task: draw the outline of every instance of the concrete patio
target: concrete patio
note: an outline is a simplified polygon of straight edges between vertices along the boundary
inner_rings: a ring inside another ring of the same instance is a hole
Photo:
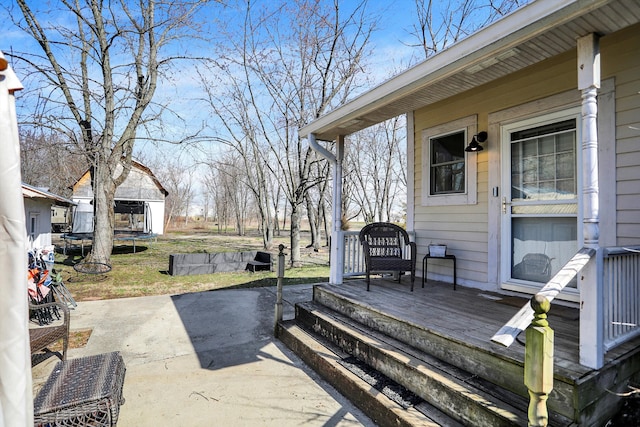
[[[92,328],[93,332],[86,347],[69,350],[69,359],[118,350],[123,355],[127,368],[123,393],[126,401],[121,409],[118,427],[170,425],[193,426],[223,425],[236,426],[373,426],[372,421],[302,363],[300,359],[273,337],[275,288],[256,288],[213,291],[171,296],[160,296],[81,302],[71,313],[71,330]],[[284,287],[284,318],[294,318],[294,303],[311,300],[311,284]],[[34,394],[43,384],[58,359],[53,357],[33,368]]]

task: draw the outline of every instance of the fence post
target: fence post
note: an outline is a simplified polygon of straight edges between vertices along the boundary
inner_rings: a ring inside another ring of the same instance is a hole
[[[547,426],[548,420],[547,399],[553,387],[553,370],[554,332],[549,326],[547,319],[547,313],[550,308],[550,301],[542,295],[536,294],[531,300],[531,305],[534,311],[534,319],[526,331],[525,363],[524,368],[524,382],[529,391],[530,399],[528,411],[528,425],[538,427]]]
[[[285,264],[285,255],[284,251],[285,247],[283,244],[279,244],[278,263],[277,283],[276,302],[275,308],[274,331],[274,335],[278,336],[277,335],[277,331],[278,323],[282,321],[283,316],[282,293],[282,289],[284,276]]]

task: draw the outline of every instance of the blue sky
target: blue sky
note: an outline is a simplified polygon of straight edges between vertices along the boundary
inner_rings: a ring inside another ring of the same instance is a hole
[[[371,40],[370,48],[372,53],[367,59],[369,83],[361,89],[365,90],[383,82],[399,72],[407,68],[410,62],[415,63],[423,58],[422,49],[406,46],[416,41],[410,34],[416,22],[415,0],[369,0],[368,7],[369,14],[379,17],[378,27]],[[172,107],[187,118],[186,126],[198,127],[199,124],[206,121],[215,124],[216,119],[208,108],[197,108],[192,100],[198,97],[201,90],[197,83],[196,74],[193,69],[176,67],[171,81],[163,82],[156,94],[156,101],[161,102],[172,99]],[[0,49],[7,53],[13,48],[23,50],[33,41],[27,36],[8,25],[0,44]],[[18,108],[23,108],[23,111],[18,111],[19,116],[31,112],[27,109],[35,94],[25,91],[18,94]],[[173,157],[185,154],[181,148],[162,143],[159,148]],[[142,140],[136,143],[136,152],[156,152],[158,147]],[[177,135],[185,124],[181,122],[165,123],[164,130]],[[0,18],[6,23],[10,23],[3,6],[15,0],[0,0]],[[360,2],[357,0],[341,0],[340,6],[348,9]],[[224,10],[225,19],[233,19],[233,12],[229,9]],[[59,21],[60,17],[54,14],[49,17],[53,21]],[[34,5],[43,0],[28,0]],[[25,70],[16,70],[18,75],[24,75]],[[34,44],[33,49],[41,53],[40,48]],[[213,13],[219,13],[221,8],[215,8]],[[259,0],[269,4],[273,0]],[[64,27],[63,21],[56,24]],[[60,0],[49,0],[54,4]],[[238,18],[242,19],[241,9]],[[212,24],[213,32],[217,28]],[[179,130],[172,131],[172,126]],[[213,15],[209,21],[214,22]],[[194,160],[186,160],[188,164]],[[75,27],[72,22],[70,28]],[[238,23],[238,29],[242,23]],[[211,50],[206,46],[207,51]]]
[[[409,33],[415,19],[415,7],[414,0],[392,0],[388,1],[376,0],[370,0],[368,4],[368,10],[372,14],[381,16],[378,28],[372,39],[372,49],[373,55],[366,59],[371,65],[371,79],[376,84],[387,79],[401,68],[406,68],[411,51],[415,53],[416,49],[412,49],[403,44],[411,40]],[[25,46],[33,43],[33,50],[41,53],[40,48],[27,36],[10,25],[4,31],[0,49],[7,54],[13,49],[18,50],[25,50]],[[179,88],[170,88],[177,83],[171,83],[165,88],[171,91],[182,91],[181,95],[185,95],[184,91],[197,90],[196,85],[182,81],[187,84]],[[348,9],[359,2],[356,0],[342,0],[340,6]],[[9,17],[3,16],[6,12],[5,8],[0,5],[0,16],[6,24],[10,22]],[[48,18],[53,21],[60,19],[60,16],[52,15]],[[24,75],[25,70],[16,69],[18,76]],[[0,4],[5,2],[13,0],[0,0]],[[39,2],[36,0],[32,0],[34,5]],[[14,4],[15,11],[19,13],[16,5]],[[71,23],[70,28],[74,28],[75,24]],[[66,26],[62,21],[59,26]],[[224,12],[229,14],[229,8]]]

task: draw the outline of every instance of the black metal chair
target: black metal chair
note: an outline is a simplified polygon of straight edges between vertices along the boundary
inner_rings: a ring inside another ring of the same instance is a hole
[[[410,241],[407,232],[402,228],[392,223],[380,222],[369,224],[362,228],[359,235],[359,239],[363,247],[366,270],[367,292],[370,288],[370,276],[372,272],[410,272],[411,276],[411,291],[413,291],[415,278],[416,258],[416,244]],[[405,250],[408,246],[410,254],[407,254]],[[398,283],[401,279],[400,273],[398,277]]]

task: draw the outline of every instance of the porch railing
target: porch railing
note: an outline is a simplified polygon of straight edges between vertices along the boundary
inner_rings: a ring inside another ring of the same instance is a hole
[[[575,255],[571,259],[537,294],[544,297],[550,302],[564,289],[597,252],[593,249],[587,248],[583,248]],[[534,311],[528,303],[519,310],[491,339],[493,341],[508,347],[513,343],[518,335],[527,328],[534,318]]]
[[[636,336],[640,335],[640,247],[625,248],[621,247],[604,248],[603,255],[603,286],[604,346],[605,352],[623,343]]]
[[[583,248],[532,298],[531,302],[523,306],[520,311],[490,339],[508,347],[522,331],[526,330],[526,338],[524,372],[524,383],[529,392],[528,422],[529,426],[543,427],[548,425],[548,412],[546,403],[550,392],[553,388],[554,334],[547,321],[547,315],[552,301],[590,261],[598,253],[595,249]]]
[[[364,254],[363,255],[362,246],[359,241],[359,231],[343,231],[344,245],[344,265],[343,276],[346,277],[362,276],[366,274]]]
[[[611,247],[597,251],[589,248],[581,249],[533,298],[531,304],[527,304],[490,339],[508,347],[513,342],[519,333],[526,329],[527,333],[525,356],[525,376],[524,381],[530,392],[529,425],[547,425],[546,399],[552,388],[553,380],[553,333],[546,320],[551,300],[596,256],[596,268],[586,268],[586,274],[596,274],[595,280],[589,281],[602,289],[602,299],[595,297],[594,303],[600,307],[596,311],[600,311],[601,316],[595,316],[596,321],[595,325],[590,325],[602,330],[602,344],[594,347],[598,354],[586,361],[591,363],[595,360],[600,362],[606,351],[640,334],[640,247],[629,248]]]

